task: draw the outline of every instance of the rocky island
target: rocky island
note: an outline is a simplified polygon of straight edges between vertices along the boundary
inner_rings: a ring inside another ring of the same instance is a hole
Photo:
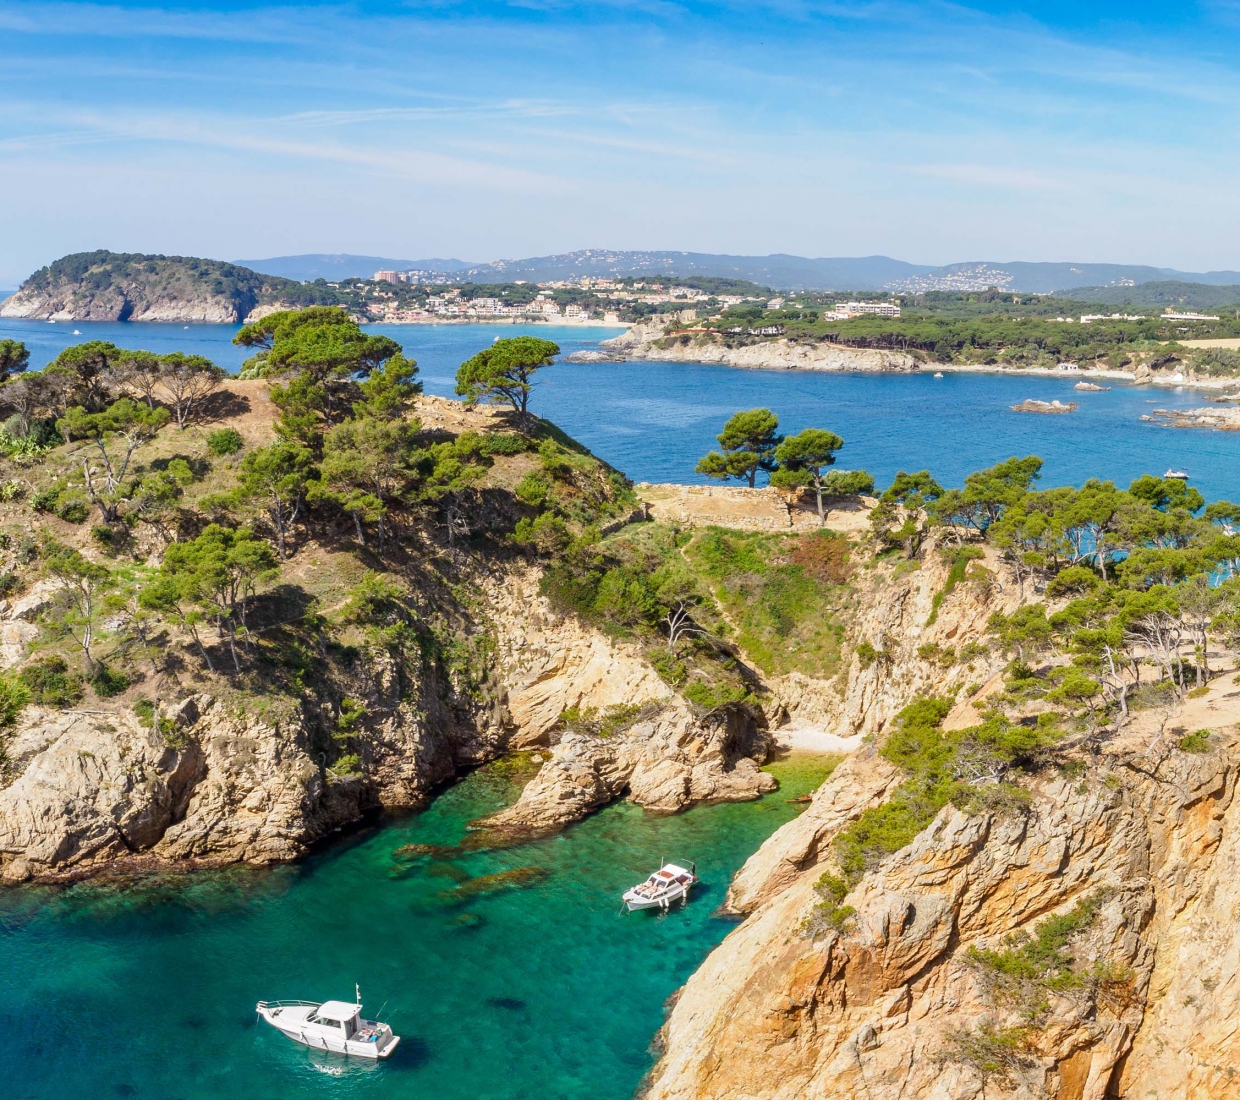
[[[1011,411],[1044,414],[1061,414],[1073,412],[1080,406],[1075,402],[1064,403],[1056,399],[1049,401],[1029,398],[1018,404],[1010,406]]]
[[[0,872],[6,885],[295,860],[337,831],[380,811],[422,807],[460,773],[504,756],[524,760],[532,772],[514,801],[474,823],[469,850],[504,850],[571,825],[618,798],[658,813],[770,795],[775,781],[762,767],[780,742],[831,737],[849,753],[801,814],[773,834],[732,880],[725,906],[740,921],[672,1001],[645,1095],[662,1100],[836,1098],[1220,1098],[1232,1092],[1240,947],[1234,926],[1240,829],[1236,617],[1233,506],[1161,477],[1040,490],[1040,459],[1015,457],[945,488],[927,471],[901,472],[879,493],[864,471],[825,472],[842,440],[822,428],[783,438],[769,409],[735,415],[700,468],[739,486],[636,486],[529,408],[530,379],[559,349],[530,336],[492,343],[460,367],[461,403],[420,394],[415,363],[332,307],[267,315],[237,335],[255,353],[238,380],[181,356],[152,357],[97,342],[69,349],[44,371],[19,375],[24,402],[0,433]],[[522,867],[471,880],[471,890],[534,888],[548,872]],[[745,485],[766,468],[771,488]]]
[[[281,309],[334,300],[330,293],[219,261],[177,256],[123,254],[100,251],[66,256],[30,276],[13,296],[0,303],[0,317],[46,320],[237,323],[256,319]]]

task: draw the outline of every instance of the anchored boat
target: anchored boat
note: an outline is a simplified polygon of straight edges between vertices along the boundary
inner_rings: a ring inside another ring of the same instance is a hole
[[[699,881],[695,873],[695,864],[691,864],[689,869],[668,862],[642,883],[625,892],[623,899],[629,911],[660,907],[666,910],[673,901],[687,898],[691,886]]]
[[[315,1002],[296,1000],[259,1001],[255,1009],[260,1017],[291,1039],[313,1048],[368,1058],[386,1058],[396,1049],[400,1039],[387,1024],[361,1018],[360,991],[354,1003],[339,1001]]]
[[[1181,480],[1188,480],[1189,476],[1188,472],[1180,469],[1169,468],[1162,477],[1166,480],[1168,479]]]

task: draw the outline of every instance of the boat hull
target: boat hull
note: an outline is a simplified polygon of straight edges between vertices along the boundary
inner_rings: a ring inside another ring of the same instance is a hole
[[[629,912],[657,908],[667,909],[674,902],[686,899],[689,891],[689,886],[678,886],[654,898],[642,896],[630,891],[625,894],[623,899]]]
[[[286,1019],[274,1018],[272,1014],[260,1008],[259,1015],[274,1028],[289,1039],[311,1048],[356,1057],[371,1059],[385,1059],[394,1052],[400,1041],[400,1037],[388,1032],[374,1041],[360,1041],[327,1035],[306,1029],[305,1020],[296,1018]]]

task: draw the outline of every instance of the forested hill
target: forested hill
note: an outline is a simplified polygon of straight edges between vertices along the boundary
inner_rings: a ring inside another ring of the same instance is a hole
[[[0,316],[45,319],[116,321],[240,322],[262,307],[326,304],[333,299],[330,290],[309,286],[220,261],[190,257],[119,253],[102,250],[67,255],[31,275],[12,298],[0,305]]]
[[[1074,291],[1074,296],[1095,303],[1134,307],[1163,307],[1205,309],[1231,308],[1240,305],[1240,285],[1216,285],[1178,280],[1158,280],[1131,286],[1098,286]]]

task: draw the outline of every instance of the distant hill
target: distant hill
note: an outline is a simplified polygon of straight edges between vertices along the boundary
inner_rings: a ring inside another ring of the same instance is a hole
[[[313,281],[320,278],[330,281],[337,281],[351,277],[371,278],[377,270],[421,270],[450,273],[475,266],[468,262],[455,259],[436,258],[419,260],[404,260],[381,257],[350,254],[306,254],[253,260],[236,260],[236,264],[260,273],[298,281]]]
[[[445,282],[502,283],[520,280],[535,282],[630,275],[735,278],[783,290],[868,291],[983,290],[991,286],[1023,292],[1049,293],[1102,285],[1133,284],[1169,279],[1218,285],[1240,283],[1240,272],[1221,271],[1195,274],[1143,265],[977,261],[940,266],[914,264],[884,256],[808,258],[784,254],[749,256],[671,251],[584,249],[568,253],[461,266],[458,261],[374,261],[371,269],[420,270],[437,272]]]
[[[1104,286],[1083,288],[1077,297],[1090,302],[1138,307],[1189,307],[1199,309],[1240,306],[1240,285],[1211,285],[1206,283],[1175,280],[1155,280],[1132,286]]]
[[[333,302],[332,293],[223,262],[192,257],[116,253],[100,250],[65,256],[32,274],[12,297],[0,304],[0,316],[17,318],[120,321],[241,322],[258,309]]]

